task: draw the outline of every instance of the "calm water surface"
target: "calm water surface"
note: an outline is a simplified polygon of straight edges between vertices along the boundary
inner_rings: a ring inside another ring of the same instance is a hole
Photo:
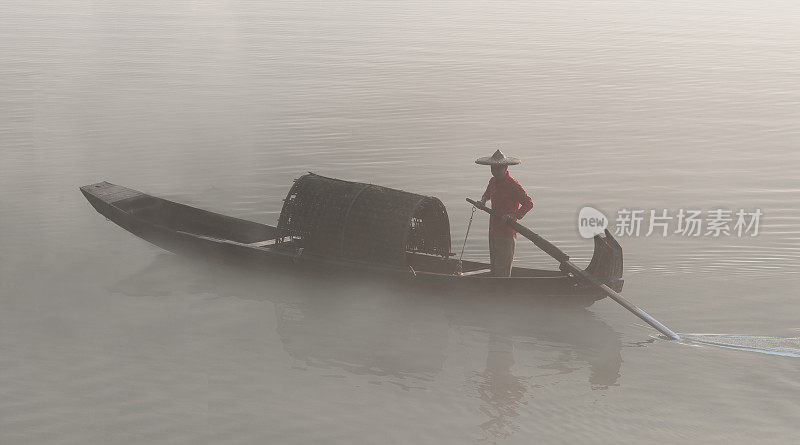
[[[800,432],[800,363],[797,359],[657,341],[650,329],[609,300],[575,311],[493,302],[493,295],[458,302],[355,284],[335,287],[309,279],[229,270],[180,259],[133,237],[95,213],[77,190],[80,185],[106,180],[217,212],[274,224],[291,180],[308,171],[439,196],[449,209],[455,248],[460,248],[470,211],[463,197],[478,197],[490,175],[472,161],[499,148],[524,160],[512,173],[533,195],[537,206],[524,221],[583,263],[591,256],[591,243],[579,238],[575,224],[577,210],[588,203],[612,215],[619,209],[763,209],[759,237],[624,237],[626,295],[676,331],[800,337],[796,286],[800,277],[800,30],[800,6],[795,2],[471,2],[227,2],[5,1],[0,4],[0,443],[644,443],[792,443]],[[464,256],[487,259],[486,217],[478,215]],[[518,242],[517,264],[555,268],[554,262],[526,242]]]

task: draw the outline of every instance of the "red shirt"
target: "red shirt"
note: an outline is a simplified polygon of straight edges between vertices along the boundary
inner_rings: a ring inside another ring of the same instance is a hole
[[[493,176],[490,180],[483,196],[483,200],[491,200],[491,208],[499,212],[503,215],[509,214],[515,215],[517,220],[522,219],[533,207],[533,201],[518,182],[507,171],[505,177],[499,180]],[[515,235],[516,231],[505,223],[499,218],[491,215],[489,230],[490,235],[511,237]]]

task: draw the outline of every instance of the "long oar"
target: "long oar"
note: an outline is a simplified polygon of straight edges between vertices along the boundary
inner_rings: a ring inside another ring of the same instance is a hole
[[[499,218],[559,262],[561,266],[561,270],[572,273],[573,275],[594,286],[625,308],[657,330],[671,339],[676,340],[681,339],[678,335],[657,320],[629,301],[595,277],[577,266],[569,260],[569,256],[557,247],[534,232],[515,221],[507,220],[499,213],[467,197],[467,202],[495,217]]]

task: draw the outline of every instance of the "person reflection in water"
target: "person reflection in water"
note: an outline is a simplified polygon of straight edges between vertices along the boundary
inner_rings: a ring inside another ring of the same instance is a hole
[[[516,238],[516,231],[503,221],[516,221],[523,218],[533,207],[533,201],[520,184],[508,173],[508,166],[519,164],[519,159],[506,156],[498,149],[492,156],[480,158],[474,161],[478,164],[491,166],[492,177],[480,201],[484,206],[487,201],[491,201],[491,208],[503,215],[502,220],[494,215],[490,217],[489,238],[490,257],[492,274],[497,277],[510,277],[515,250]]]
[[[540,387],[572,381],[574,371],[582,374],[588,370],[588,382],[593,390],[603,390],[618,384],[622,362],[619,334],[587,310],[560,310],[541,307],[528,309],[517,307],[510,310],[482,311],[482,325],[488,334],[486,361],[484,369],[473,374],[477,378],[473,385],[482,403],[479,408],[487,419],[478,425],[487,435],[487,441],[507,438],[519,431],[523,424],[530,424],[531,420],[525,413],[537,409],[533,391]]]
[[[520,427],[512,420],[519,416],[517,408],[524,403],[529,378],[514,376],[512,369],[515,363],[512,340],[507,336],[494,333],[490,333],[485,370],[478,375],[483,378],[483,382],[476,386],[482,401],[487,404],[481,410],[491,419],[480,425],[482,429],[488,432],[494,437],[508,437]]]

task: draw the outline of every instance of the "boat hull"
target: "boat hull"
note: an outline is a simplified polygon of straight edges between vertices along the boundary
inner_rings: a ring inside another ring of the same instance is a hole
[[[459,274],[417,270],[413,267],[392,267],[318,256],[285,242],[281,243],[275,227],[235,218],[184,205],[106,182],[82,186],[80,190],[92,206],[102,215],[136,236],[170,252],[197,259],[222,262],[226,264],[251,268],[309,273],[333,280],[378,280],[382,283],[414,291],[433,291],[438,294],[532,301],[582,306],[587,306],[605,297],[591,287],[583,285],[570,275],[555,271],[515,268],[512,277],[506,278],[491,277],[487,272]],[[620,290],[622,285],[621,278],[609,283]],[[489,266],[465,261],[475,268]],[[455,261],[438,258],[439,261]]]

